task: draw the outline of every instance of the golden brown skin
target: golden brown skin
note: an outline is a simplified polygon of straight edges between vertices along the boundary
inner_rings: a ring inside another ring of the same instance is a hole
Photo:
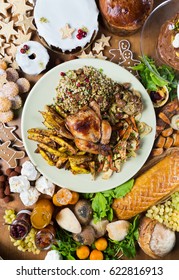
[[[101,144],[107,144],[109,143],[112,131],[112,130],[111,126],[107,120],[102,120],[101,127],[101,135],[102,133],[101,140]]]
[[[93,142],[93,143],[97,143],[100,140],[101,136],[101,130],[100,125],[101,127],[101,122],[99,118],[95,112],[91,109],[90,110],[89,106],[78,111],[76,114],[70,115],[66,118],[66,125],[69,130],[74,137],[80,139]]]
[[[128,1],[124,0],[99,0],[99,7],[105,23],[109,29],[111,31],[115,33],[118,31],[121,32],[131,32],[135,31],[140,28],[151,11],[153,6],[153,0],[132,0]]]
[[[94,154],[101,154],[105,156],[107,156],[110,152],[110,147],[107,145],[98,144],[88,141],[81,139],[76,138],[75,141],[74,139],[76,145],[79,150],[80,150]]]

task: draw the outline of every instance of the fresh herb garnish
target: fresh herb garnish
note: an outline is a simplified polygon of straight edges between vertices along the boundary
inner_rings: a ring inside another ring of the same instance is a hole
[[[75,260],[76,258],[76,251],[77,247],[81,245],[80,243],[75,241],[72,236],[72,234],[64,230],[60,229],[59,229],[56,234],[56,240],[57,238],[56,245],[52,245],[52,249],[57,250],[58,250],[61,255],[62,255],[64,260]]]
[[[177,95],[176,89],[177,87],[178,82],[176,76],[175,70],[172,68],[166,65],[156,66],[154,60],[144,55],[141,59],[141,63],[135,66],[131,67],[131,69],[136,70],[138,71],[140,78],[141,81],[145,88],[150,91],[156,91],[160,87],[166,86],[168,89],[170,95],[170,99],[173,100]]]
[[[134,258],[136,254],[136,243],[138,239],[139,233],[139,229],[138,231],[139,225],[139,215],[137,215],[134,219],[132,223],[130,224],[129,231],[127,235],[124,240],[120,241],[116,241],[109,239],[108,242],[108,246],[106,250],[104,251],[105,257],[105,259],[111,260],[112,259],[119,259],[120,255],[123,255],[128,258]]]
[[[112,221],[114,215],[113,214],[113,208],[112,210],[111,205],[112,203],[114,198],[120,198],[125,196],[132,188],[134,183],[134,179],[131,179],[125,183],[111,190],[106,191],[102,192],[86,194],[83,194],[83,196],[87,199],[91,200],[92,204],[93,214],[94,222],[96,222],[102,219],[102,218],[106,218],[110,221]]]

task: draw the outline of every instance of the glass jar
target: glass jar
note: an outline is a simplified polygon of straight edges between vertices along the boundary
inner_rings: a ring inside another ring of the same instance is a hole
[[[39,229],[45,228],[48,224],[50,224],[52,216],[54,209],[53,203],[48,199],[44,199],[46,198],[42,199],[39,199],[35,205],[34,207],[30,219],[31,217],[31,223],[34,228]]]
[[[55,239],[55,230],[53,226],[54,225],[49,224],[49,225],[42,229],[37,232],[35,236],[35,241],[36,247],[40,250],[46,250],[50,249],[51,245],[54,243]]]
[[[12,223],[10,226],[10,235],[13,239],[20,240],[24,239],[30,231],[31,227],[31,223],[30,219],[31,211],[27,210],[22,210],[18,212],[16,218]]]

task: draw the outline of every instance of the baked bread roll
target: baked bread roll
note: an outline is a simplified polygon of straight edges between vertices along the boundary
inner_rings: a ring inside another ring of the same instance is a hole
[[[101,14],[103,18],[104,23],[109,30],[113,33],[115,33],[119,35],[124,35],[128,34],[133,33],[139,29],[143,24],[146,19],[150,13],[153,7],[153,0],[127,0],[129,1],[123,0],[99,0],[99,6]]]
[[[173,153],[167,155],[156,164],[146,171],[136,179],[134,185],[132,189],[125,197],[114,200],[112,207],[118,219],[129,219],[140,213],[144,212],[150,207],[160,201],[169,196],[173,192],[179,188],[179,149],[175,149]]]
[[[176,241],[176,236],[174,232],[158,222],[147,217],[145,217],[141,219],[139,227],[139,236],[138,241],[139,245],[144,252],[151,257],[155,259],[161,258],[168,254],[170,252],[171,252],[175,245]]]

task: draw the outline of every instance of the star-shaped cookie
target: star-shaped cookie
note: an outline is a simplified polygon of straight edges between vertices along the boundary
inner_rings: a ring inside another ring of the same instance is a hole
[[[103,46],[103,47],[108,46],[110,46],[109,42],[111,38],[110,36],[106,36],[103,34],[102,34],[100,39],[96,40],[97,44],[98,43],[102,42]]]
[[[9,3],[5,3],[4,0],[1,0],[0,3],[0,14],[5,15],[3,16],[7,17],[7,10],[13,5]]]
[[[27,17],[25,14],[20,17],[20,21],[19,21],[14,25],[19,26],[23,29],[23,30],[25,34],[27,34],[29,29],[32,30],[36,30],[35,25],[34,27],[33,20],[35,18],[31,17]]]
[[[16,0],[11,1],[14,3],[12,3],[13,5],[13,16],[21,15],[25,15],[27,11],[29,11],[33,9],[33,7],[28,5],[26,5],[26,0],[20,0],[22,1]]]
[[[6,38],[6,42],[10,42],[9,41],[12,35],[16,35],[19,33],[13,28],[14,22],[13,20],[9,21],[8,23],[4,23],[2,20],[0,23],[1,28],[0,31],[0,35],[2,35]]]
[[[64,39],[68,38],[72,38],[72,34],[74,33],[75,29],[74,28],[70,28],[69,24],[65,24],[65,26],[60,29],[61,34],[61,38]]]

